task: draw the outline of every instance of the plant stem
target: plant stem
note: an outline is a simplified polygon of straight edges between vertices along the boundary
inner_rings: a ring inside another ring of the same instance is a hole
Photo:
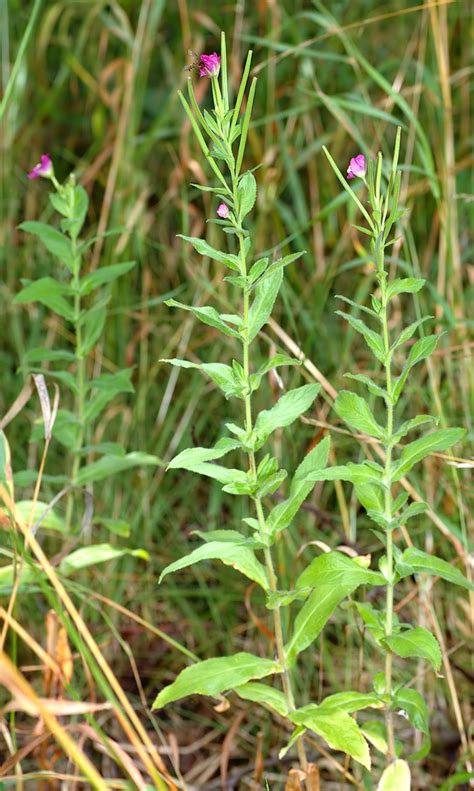
[[[387,402],[387,416],[385,450],[386,454],[385,467],[385,480],[384,515],[389,525],[387,529],[386,560],[387,558],[386,573],[388,580],[386,590],[386,604],[385,637],[391,637],[393,628],[393,604],[394,600],[393,569],[393,534],[390,524],[392,517],[392,483],[391,478],[393,435],[393,402],[391,396],[392,386],[391,358],[388,325],[388,306],[386,288],[386,277],[384,267],[384,248],[382,238],[383,229],[381,229],[377,241],[379,247],[377,264],[380,277],[381,291],[383,339],[384,343]],[[386,711],[387,744],[388,746],[387,757],[391,762],[395,757],[394,729],[390,702]],[[392,690],[392,652],[387,648],[385,667],[385,691],[391,698]]]
[[[296,710],[290,675],[284,647],[284,639],[280,609],[277,605],[273,611],[274,631],[278,661],[283,670],[282,677],[283,689],[289,712]],[[250,371],[249,360],[249,349],[250,345],[248,337],[249,301],[249,291],[246,287],[244,291],[243,314],[244,331],[243,342],[243,365],[246,381],[249,382]],[[270,547],[266,546],[264,550],[264,556],[271,592],[278,591],[277,577],[275,571]],[[262,542],[267,543],[267,535],[265,516],[260,498],[254,498],[259,527],[259,534]],[[247,392],[245,398],[245,420],[247,435],[250,436],[253,429],[251,402],[251,393]],[[308,764],[303,741],[301,737],[296,742],[301,769],[306,771]],[[247,274],[246,259],[243,236],[239,235],[242,274],[245,278]],[[256,468],[255,455],[253,451],[249,451],[248,455],[250,471],[256,476]]]

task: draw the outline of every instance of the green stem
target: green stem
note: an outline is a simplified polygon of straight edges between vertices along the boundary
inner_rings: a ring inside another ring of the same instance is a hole
[[[386,453],[385,468],[385,481],[384,514],[389,525],[392,518],[392,482],[391,477],[393,438],[393,403],[391,398],[392,386],[391,357],[388,324],[388,305],[386,291],[386,278],[384,268],[384,248],[381,240],[382,230],[377,241],[379,248],[377,257],[378,271],[381,276],[380,280],[382,296],[382,322],[384,346],[386,358],[385,362],[387,401],[387,419],[385,449]],[[386,551],[387,565],[386,572],[388,579],[386,591],[386,606],[385,637],[391,637],[393,628],[393,610],[394,596],[393,573],[393,535],[391,525],[387,529],[387,540]],[[391,762],[395,757],[395,747],[393,722],[391,704],[388,704],[386,714],[387,742],[388,746],[387,757]],[[391,698],[392,692],[392,652],[387,649],[385,665],[385,691]]]
[[[278,660],[282,670],[282,680],[284,693],[289,713],[295,710],[295,703],[288,664],[285,652],[283,630],[280,609],[277,605],[273,611],[274,633]],[[243,317],[244,328],[243,345],[243,365],[246,381],[249,382],[250,375],[249,356],[250,345],[248,337],[249,301],[249,291],[245,287],[244,292]],[[279,590],[270,547],[266,546],[264,550],[264,557],[271,592]],[[267,530],[264,512],[260,498],[254,498],[259,527],[259,534],[263,543],[267,542]],[[251,402],[251,395],[248,391],[245,397],[245,422],[247,435],[250,436],[253,429]],[[301,737],[297,740],[297,748],[301,769],[306,771],[308,764],[303,741]],[[242,274],[245,278],[247,274],[246,258],[244,247],[244,237],[239,235]],[[249,451],[248,455],[250,471],[256,476],[256,468],[255,455],[253,451]],[[234,188],[234,200],[237,200],[237,192]],[[240,216],[237,222],[240,226]]]

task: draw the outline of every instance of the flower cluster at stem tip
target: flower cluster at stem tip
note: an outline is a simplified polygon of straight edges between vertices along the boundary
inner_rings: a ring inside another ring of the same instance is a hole
[[[52,161],[48,154],[42,154],[40,158],[40,162],[29,172],[28,172],[27,176],[30,180],[34,180],[39,178],[43,178],[50,179],[54,176],[54,171]]]
[[[362,154],[360,154],[355,157],[351,159],[349,165],[347,169],[347,179],[351,180],[356,177],[364,179],[367,171],[367,165],[365,156]]]
[[[219,55],[215,52],[209,55],[203,54],[200,57],[200,67],[199,74],[201,77],[206,76],[211,77],[215,77],[219,76],[221,59]]]

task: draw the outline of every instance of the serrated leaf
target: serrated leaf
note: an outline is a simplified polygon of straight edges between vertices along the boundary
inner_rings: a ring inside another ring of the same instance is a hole
[[[358,381],[366,385],[369,391],[373,394],[386,400],[387,400],[387,394],[385,390],[381,387],[376,384],[369,376],[361,374],[355,374],[347,373],[343,376]]]
[[[357,464],[353,463],[349,463],[346,465],[339,465],[308,474],[308,478],[314,481],[323,480],[341,480],[350,482],[356,485],[373,484],[383,487],[382,478],[384,470],[378,471],[366,463]]]
[[[289,254],[271,263],[270,265],[262,275],[257,283],[263,283],[266,279],[270,277],[279,271],[283,273],[283,269],[284,269],[289,265],[300,258],[305,252],[296,252],[298,253]]]
[[[281,353],[274,355],[262,365],[259,368],[250,378],[252,389],[255,390],[259,387],[262,377],[278,367],[285,366],[299,366],[302,364],[300,360]]]
[[[357,586],[357,583],[336,586],[332,584],[318,587],[309,597],[296,616],[292,635],[284,649],[290,664],[294,663],[298,654],[312,644],[324,627],[338,605],[346,596],[350,595]]]
[[[415,464],[420,461],[432,452],[441,452],[451,447],[462,439],[466,433],[464,429],[456,428],[441,429],[412,442],[405,446],[399,460],[395,464],[392,471],[392,481],[396,482],[410,471]]]
[[[349,426],[357,431],[382,440],[384,434],[384,430],[377,422],[365,400],[351,391],[342,390],[339,393],[334,404],[334,408],[338,416]]]
[[[474,590],[474,585],[463,574],[459,569],[446,561],[434,555],[429,554],[415,547],[410,547],[403,552],[400,558],[401,563],[408,565],[413,570],[402,575],[407,576],[412,573],[425,573],[430,575],[437,576],[451,583],[470,590]]]
[[[238,332],[227,325],[222,319],[218,313],[214,308],[209,306],[201,307],[188,306],[173,299],[165,300],[165,304],[170,307],[177,307],[190,312],[197,318],[205,324],[219,330],[221,332],[225,335],[236,338],[240,337]]]
[[[74,253],[70,239],[58,230],[44,223],[36,221],[27,221],[20,224],[19,228],[38,237],[49,251],[61,261],[72,272],[75,265],[75,260]]]
[[[407,762],[401,759],[397,759],[385,769],[377,787],[377,791],[410,791],[411,787],[411,776],[409,766]]]
[[[280,269],[273,274],[256,285],[255,290],[255,297],[249,311],[248,322],[248,342],[251,343],[255,338],[260,330],[267,322],[271,314],[274,304],[282,283],[282,270]]]
[[[275,662],[255,656],[245,652],[241,652],[232,656],[209,659],[186,668],[180,673],[173,683],[163,688],[157,696],[151,709],[155,710],[163,707],[169,703],[194,694],[214,696],[242,685],[253,679],[259,679],[282,671]]]
[[[435,670],[439,670],[441,666],[441,652],[439,644],[435,637],[427,630],[422,627],[416,627],[407,630],[401,633],[384,638],[385,644],[395,653],[403,658],[412,657],[420,657],[426,659],[431,663]]]
[[[137,467],[146,466],[163,466],[163,462],[159,457],[141,452],[135,451],[121,457],[116,455],[110,456],[105,456],[98,460],[82,467],[79,471],[74,482],[77,486],[82,486],[88,482],[101,480],[115,474]]]
[[[260,412],[255,423],[255,431],[261,441],[265,441],[272,432],[278,428],[286,427],[291,424],[302,414],[307,411],[314,401],[320,389],[320,384],[308,384],[285,393],[271,409]]]
[[[188,368],[193,368],[201,370],[208,375],[211,380],[222,390],[227,398],[233,395],[240,396],[242,395],[240,386],[236,379],[232,368],[228,365],[220,363],[194,363],[184,360],[174,358],[172,359],[161,359],[160,361],[177,367]]]
[[[356,721],[343,710],[325,711],[322,706],[317,706],[313,703],[288,714],[288,718],[297,725],[310,729],[323,738],[332,749],[340,750],[349,755],[368,769],[371,765],[369,750],[367,743]]]
[[[381,573],[367,569],[355,560],[340,552],[334,551],[317,556],[296,580],[295,588],[315,587],[331,585],[337,586],[343,585],[354,589],[362,584],[377,585],[385,585],[385,579]]]
[[[363,321],[343,311],[336,311],[336,313],[346,319],[351,326],[358,332],[362,334],[368,346],[379,361],[385,363],[386,356],[382,337],[376,332],[368,328]]]
[[[293,477],[288,498],[273,508],[267,520],[268,531],[273,535],[287,528],[298,511],[301,505],[308,496],[315,484],[314,480],[307,480],[309,474],[318,471],[326,466],[328,457],[330,438],[326,437],[308,453],[298,467]]]
[[[236,256],[232,254],[227,254],[215,249],[204,240],[196,237],[189,237],[178,233],[178,237],[192,244],[194,248],[200,255],[208,257],[218,262],[223,264],[234,271],[241,272],[241,268],[240,259]]]
[[[172,459],[167,465],[167,469],[193,469],[199,464],[219,459],[235,449],[241,447],[241,441],[223,436],[216,444],[213,448],[196,447],[185,449]]]
[[[438,342],[441,335],[431,335],[417,340],[410,350],[407,360],[400,375],[395,382],[392,393],[393,401],[396,404],[401,394],[407,377],[411,368],[423,359],[431,355],[436,348]]]
[[[13,299],[13,304],[24,304],[34,302],[38,302],[43,304],[58,315],[70,321],[74,321],[75,316],[72,304],[63,296],[70,293],[69,287],[62,284],[50,277],[43,277],[25,286]]]
[[[60,572],[67,575],[74,571],[102,563],[107,561],[114,560],[127,554],[147,560],[148,558],[148,553],[141,549],[134,550],[113,546],[106,543],[79,548],[62,559],[60,563]]]
[[[414,322],[409,325],[401,332],[399,336],[394,342],[391,347],[392,352],[411,339],[418,327],[422,325],[425,322],[432,319],[432,316],[428,316],[420,319]]]
[[[251,210],[255,204],[257,191],[257,186],[255,178],[250,171],[242,175],[238,184],[237,192],[240,208],[240,218],[243,219]]]
[[[243,699],[258,703],[268,707],[275,711],[282,717],[286,717],[288,712],[288,708],[284,693],[282,691],[265,684],[257,682],[249,682],[244,685],[239,686],[234,688],[234,691]]]
[[[160,583],[166,575],[187,567],[203,560],[217,559],[235,569],[262,587],[265,591],[269,589],[269,583],[264,566],[257,560],[253,551],[247,547],[228,541],[209,541],[178,560],[168,565],[162,572],[159,579]]]
[[[79,289],[82,296],[86,295],[103,285],[111,283],[129,272],[135,265],[136,261],[131,261],[102,267],[95,271],[87,274],[81,278]]]
[[[439,419],[430,415],[419,415],[414,418],[403,422],[396,431],[393,432],[393,442],[397,443],[412,430],[427,423],[433,422],[437,424]]]
[[[386,294],[387,300],[391,300],[395,296],[401,293],[417,293],[422,289],[426,282],[425,279],[409,277],[410,278],[395,279],[388,284]]]

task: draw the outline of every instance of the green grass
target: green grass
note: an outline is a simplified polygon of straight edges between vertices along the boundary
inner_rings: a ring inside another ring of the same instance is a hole
[[[207,180],[176,94],[186,81],[187,50],[216,50],[220,29],[227,31],[231,75],[236,85],[247,49],[252,47],[258,83],[247,166],[260,162],[257,219],[251,233],[259,251],[308,251],[289,271],[273,318],[337,391],[347,370],[365,372],[370,362],[362,343],[335,314],[339,292],[363,301],[374,273],[362,237],[349,224],[356,219],[322,153],[325,144],[341,168],[358,151],[390,153],[398,123],[403,127],[404,203],[409,209],[392,261],[406,274],[426,277],[429,287],[413,302],[403,302],[404,321],[431,312],[444,336],[431,364],[416,368],[405,407],[439,416],[443,425],[465,425],[470,431],[461,462],[472,457],[472,279],[467,272],[472,255],[472,177],[468,5],[461,2],[427,6],[404,3],[289,1],[246,5],[244,17],[234,3],[157,1],[27,3],[14,0],[0,4],[3,96],[0,132],[0,307],[2,318],[0,416],[7,412],[25,382],[18,365],[25,350],[33,346],[65,347],[64,327],[38,308],[11,305],[23,279],[51,274],[51,262],[34,241],[16,229],[21,220],[49,218],[44,183],[28,183],[25,175],[44,150],[52,155],[60,179],[73,167],[92,198],[88,223],[102,232],[115,227],[127,228],[91,249],[91,265],[136,259],[139,266],[117,287],[97,365],[108,371],[134,365],[135,396],[115,402],[103,418],[96,441],[110,440],[169,459],[178,449],[219,437],[231,408],[197,372],[172,371],[158,361],[164,357],[227,361],[233,352],[213,332],[163,305],[167,298],[229,306],[233,297],[219,267],[192,256],[176,234],[202,235],[214,204],[188,184]],[[194,530],[239,525],[240,505],[191,473],[142,470],[95,487],[95,514],[125,519],[130,525],[129,545],[149,550],[149,563],[130,558],[78,574],[64,582],[155,745],[168,745],[174,737],[182,750],[179,766],[189,787],[218,788],[220,755],[226,734],[240,712],[244,713],[230,748],[229,777],[246,770],[236,787],[250,788],[261,729],[269,787],[280,790],[292,764],[276,760],[281,739],[264,712],[233,699],[230,711],[215,713],[210,703],[194,697],[157,718],[145,712],[160,687],[188,662],[171,638],[201,658],[243,650],[269,652],[268,620],[259,591],[248,590],[244,605],[242,580],[230,569],[211,563],[156,583],[162,567],[187,551]],[[415,770],[415,789],[434,787],[469,770],[464,731],[471,719],[467,596],[438,581],[433,588],[407,580],[399,617],[432,626],[435,612],[448,660],[440,680],[420,670],[413,681],[434,710],[432,754]],[[338,492],[329,484],[318,485],[305,511],[277,549],[279,568],[288,587],[316,550],[309,542],[350,545],[367,555],[378,547],[347,483]],[[424,493],[436,517],[413,521],[410,536],[422,548],[464,565],[472,505],[469,501],[470,470],[431,456],[410,480],[414,488]],[[368,651],[362,672],[357,661],[361,639],[349,604],[319,644],[319,654],[305,653],[296,682],[302,703],[354,683],[368,689],[372,672],[381,668],[381,657]],[[64,620],[76,655],[69,697],[90,701],[92,684],[100,700],[114,698],[50,586],[42,581],[34,594],[20,590],[13,617],[44,647],[44,613],[52,606]],[[285,437],[285,465],[290,471],[314,440],[330,431],[338,463],[359,458],[353,438],[340,431],[327,391],[311,418]],[[31,435],[40,407],[34,396],[6,429],[14,471],[37,470],[43,445]],[[87,714],[98,741],[89,738],[86,750],[100,775],[122,779],[129,777],[117,754],[108,762],[96,745],[109,739],[129,743],[116,717]],[[322,772],[323,788],[372,788],[351,768],[353,782],[309,743]],[[6,717],[11,742],[0,747],[3,760],[22,745],[33,720],[20,712]],[[40,499],[49,500],[57,491],[53,477],[63,471],[63,449],[51,444]],[[10,630],[7,648],[20,668],[38,663],[30,647]],[[66,549],[70,538],[37,534],[51,562]],[[289,351],[269,326],[260,340],[263,359],[271,346]],[[313,380],[304,368],[284,370],[287,385]],[[37,755],[31,753],[20,763],[25,774],[42,768]],[[104,527],[93,525],[93,541],[117,540]],[[130,610],[131,615],[93,598],[95,592]],[[41,671],[24,673],[41,695]],[[51,769],[67,773],[70,767],[62,757]],[[4,786],[18,785],[13,764]],[[31,484],[17,487],[22,498],[31,496]],[[200,101],[205,101],[206,82],[197,82]],[[9,592],[3,591],[1,606],[8,610]],[[218,229],[208,226],[208,239],[217,238]],[[278,395],[263,387],[266,400]],[[4,532],[1,545],[12,547]]]

